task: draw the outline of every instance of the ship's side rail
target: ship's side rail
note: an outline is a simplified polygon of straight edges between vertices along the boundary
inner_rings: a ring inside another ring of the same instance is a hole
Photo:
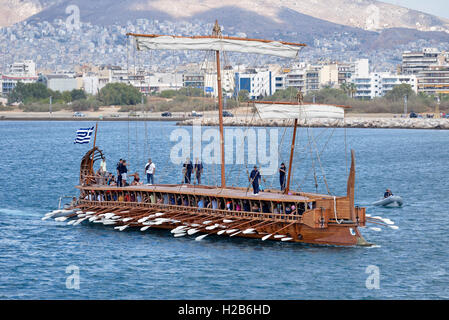
[[[324,208],[318,208],[306,211],[302,214],[268,213],[240,211],[205,208],[188,207],[179,205],[163,204],[159,204],[140,202],[101,201],[79,199],[79,206],[94,207],[126,208],[126,209],[133,208],[140,209],[144,208],[153,209],[164,211],[175,211],[180,213],[184,212],[190,214],[202,215],[206,214],[212,217],[234,218],[277,222],[284,223],[296,223],[304,224],[312,228],[327,228],[329,224],[337,223],[352,224],[353,222],[349,220],[343,219],[336,221],[331,218],[332,212]],[[365,208],[360,208],[356,210],[361,210]]]
[[[160,209],[161,211],[170,210],[181,212],[186,212],[194,214],[208,214],[214,216],[228,218],[232,217],[244,219],[270,220],[271,221],[287,222],[302,221],[302,216],[294,214],[285,214],[263,213],[241,211],[223,210],[219,209],[187,207],[178,205],[145,203],[139,202],[124,202],[126,203],[115,201],[100,201],[82,200],[84,199],[78,201],[79,205],[95,207],[106,207],[117,208],[121,207],[126,208],[137,208]]]

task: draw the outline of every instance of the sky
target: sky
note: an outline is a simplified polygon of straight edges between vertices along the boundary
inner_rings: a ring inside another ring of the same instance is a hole
[[[394,4],[409,8],[436,15],[437,16],[449,19],[449,1],[447,0],[388,0],[380,0],[380,1]]]

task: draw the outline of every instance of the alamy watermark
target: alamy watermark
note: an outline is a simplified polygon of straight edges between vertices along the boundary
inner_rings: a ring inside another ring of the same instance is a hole
[[[369,275],[368,276],[365,282],[365,285],[367,289],[371,290],[376,289],[380,289],[380,268],[374,265],[370,265],[366,267],[365,273]]]
[[[80,288],[80,271],[79,267],[74,265],[71,265],[66,267],[66,271],[65,269],[66,274],[70,274],[66,279],[66,280],[65,284],[67,289],[74,290],[79,290]]]
[[[224,130],[225,152],[225,163],[239,165],[258,165],[262,175],[273,175],[277,173],[279,161],[279,156],[278,129],[274,128],[269,129],[263,128],[227,128]],[[183,163],[187,158],[194,159],[200,159],[205,164],[221,164],[220,131],[216,128],[210,128],[203,130],[201,125],[194,125],[191,133],[185,128],[179,128],[172,131],[170,137],[170,141],[175,143],[170,150],[170,158],[172,163],[178,165]]]
[[[80,10],[78,6],[76,5],[70,5],[66,8],[65,12],[68,16],[66,20],[66,27],[68,31],[80,30],[81,25],[80,18]]]

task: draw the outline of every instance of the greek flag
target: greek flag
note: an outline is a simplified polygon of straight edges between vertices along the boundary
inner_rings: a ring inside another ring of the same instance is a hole
[[[82,128],[78,130],[77,129],[76,138],[74,142],[76,144],[88,144],[90,141],[94,127],[90,127],[92,128]]]

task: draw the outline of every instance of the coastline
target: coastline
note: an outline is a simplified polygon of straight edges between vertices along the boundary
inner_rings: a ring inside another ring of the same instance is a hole
[[[145,121],[183,121],[187,118],[183,117],[124,117],[117,118],[111,117],[78,117],[48,116],[39,117],[31,116],[26,117],[14,116],[6,116],[0,115],[0,121],[85,121],[83,122],[92,121]]]
[[[85,122],[90,121],[162,121],[175,122],[179,126],[191,126],[195,123],[205,126],[219,126],[218,119],[216,112],[204,112],[204,117],[198,118],[193,118],[186,112],[174,112],[171,117],[162,117],[160,112],[146,113],[141,113],[137,116],[128,117],[127,113],[117,113],[117,108],[111,108],[108,110],[103,110],[95,112],[86,112],[85,117],[73,117],[73,113],[69,112],[55,112],[51,115],[47,112],[22,112],[14,111],[0,112],[0,121],[81,121]],[[422,129],[449,130],[449,119],[419,118],[402,118],[396,114],[365,114],[347,113],[345,120],[315,119],[299,120],[298,125],[302,127],[343,128],[368,128],[391,129]],[[224,118],[224,125],[229,127],[236,126],[244,127],[250,125],[256,127],[287,127],[291,126],[291,121],[283,120],[263,120],[254,118],[251,122],[252,115],[241,110],[235,110],[235,117]]]
[[[445,130],[449,130],[449,119],[415,118],[380,118],[358,117],[348,117],[343,120],[315,119],[306,120],[302,119],[298,121],[298,127],[337,128],[368,128],[391,129],[424,129]],[[291,121],[279,120],[262,120],[258,119],[250,122],[252,127],[288,127],[292,126]],[[234,118],[224,118],[224,126],[248,126],[248,122],[244,119]],[[205,119],[201,123],[202,126],[218,126],[218,120],[214,119]],[[194,123],[194,119],[185,120],[177,122],[177,125],[184,126],[190,126]]]

